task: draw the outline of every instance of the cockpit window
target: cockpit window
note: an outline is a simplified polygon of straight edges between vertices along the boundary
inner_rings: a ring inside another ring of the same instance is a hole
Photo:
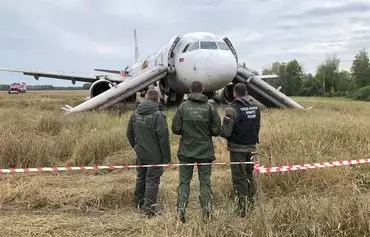
[[[228,46],[225,42],[217,42],[218,46],[221,50],[230,50]]]
[[[218,49],[217,44],[215,42],[209,41],[204,41],[200,42],[200,48],[203,49]]]
[[[190,45],[190,44],[191,43],[187,44],[184,48],[182,52],[184,52],[182,53],[186,52]]]
[[[199,42],[196,42],[192,43],[188,50],[188,51],[192,51],[198,49],[199,49]]]

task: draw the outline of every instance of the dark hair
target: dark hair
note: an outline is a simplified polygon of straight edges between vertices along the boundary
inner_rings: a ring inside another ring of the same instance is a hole
[[[193,81],[195,82],[192,82],[190,89],[192,93],[202,93],[203,91],[203,87],[202,83],[198,81]]]
[[[241,83],[237,83],[234,87],[233,90],[237,96],[243,97],[244,96],[247,94],[247,89],[245,84]]]
[[[146,94],[146,99],[156,102],[158,102],[159,95],[157,91],[154,89],[149,89]]]

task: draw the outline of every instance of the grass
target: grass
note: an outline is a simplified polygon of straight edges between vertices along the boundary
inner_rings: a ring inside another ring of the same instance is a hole
[[[2,229],[0,236],[370,236],[370,165],[322,169],[276,174],[265,174],[257,177],[260,188],[256,208],[244,219],[236,217],[233,212],[233,198],[229,167],[218,166],[213,170],[212,178],[215,219],[206,224],[202,223],[197,195],[199,187],[197,177],[193,178],[187,224],[180,224],[176,217],[176,191],[178,180],[178,169],[170,168],[165,170],[160,188],[159,205],[164,215],[147,221],[132,206],[132,196],[135,180],[135,170],[118,170],[106,172],[84,172],[0,175],[0,225]],[[128,144],[125,134],[128,118],[131,112],[115,115],[108,112],[89,112],[62,117],[61,106],[65,104],[78,104],[87,95],[85,91],[52,91],[48,92],[31,92],[26,95],[8,95],[0,92],[0,167],[25,167],[108,164],[117,165],[135,163],[135,154]],[[261,143],[259,147],[259,160],[264,166],[306,163],[363,158],[370,158],[370,103],[331,98],[307,98],[297,97],[298,101],[307,107],[312,106],[310,110],[281,110],[271,109],[262,111]],[[215,138],[216,159],[221,162],[229,160],[224,139]],[[170,133],[173,162],[177,162],[178,137]],[[174,111],[169,109],[166,114],[170,126]],[[225,108],[220,107],[219,112],[222,117]]]

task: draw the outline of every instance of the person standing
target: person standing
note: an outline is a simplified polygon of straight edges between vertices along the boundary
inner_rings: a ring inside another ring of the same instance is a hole
[[[239,83],[234,86],[233,93],[235,99],[230,106],[227,107],[221,130],[221,136],[227,139],[228,149],[230,152],[230,162],[253,162],[253,154],[256,150],[256,146],[259,141],[260,119],[260,109],[247,94],[247,89],[245,84]],[[241,217],[245,217],[247,204],[252,204],[255,191],[253,176],[254,164],[245,164],[243,165],[231,165],[232,179],[238,205],[237,212]]]
[[[188,97],[188,101],[182,103],[177,110],[173,119],[172,128],[173,133],[181,136],[178,153],[178,157],[181,164],[194,163],[210,163],[214,161],[214,150],[212,136],[217,136],[220,134],[221,120],[219,115],[214,107],[208,101],[208,97],[202,94],[204,88],[200,81],[194,81],[191,85],[191,92]],[[209,218],[212,210],[212,193],[210,177],[212,168],[211,165],[198,165],[198,171],[200,186],[200,193],[199,198],[203,213],[203,218]],[[182,222],[185,222],[185,216],[190,190],[190,184],[192,179],[194,166],[190,165],[188,166],[180,166],[179,171],[179,181],[178,192],[177,209],[179,213],[179,217]]]
[[[171,162],[170,146],[169,141],[168,125],[164,113],[159,110],[158,103],[158,92],[153,89],[149,89],[146,95],[146,99],[139,103],[134,113],[130,117],[127,130],[127,137],[132,148],[133,147],[136,153],[136,165],[165,164]],[[146,216],[153,217],[156,213],[157,196],[160,182],[160,178],[163,172],[163,167],[149,167],[145,168],[138,168],[137,171],[136,185],[134,193],[134,200],[136,205],[143,209]]]

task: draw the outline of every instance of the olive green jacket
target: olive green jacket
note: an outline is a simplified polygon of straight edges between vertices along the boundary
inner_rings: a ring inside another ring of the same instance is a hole
[[[149,100],[143,100],[138,106],[135,112],[131,116],[128,124],[127,133],[127,137],[131,146],[134,148],[137,155],[137,162],[143,164],[150,164],[167,163],[171,162],[168,127],[165,115],[159,109],[157,104]]]
[[[214,159],[214,150],[212,136],[217,136],[220,134],[221,120],[219,115],[214,107],[208,101],[208,97],[200,93],[189,94],[188,101],[182,103],[177,110],[172,123],[172,130],[174,134],[181,135],[181,138],[178,152],[178,156],[180,160],[184,158],[203,159]]]

